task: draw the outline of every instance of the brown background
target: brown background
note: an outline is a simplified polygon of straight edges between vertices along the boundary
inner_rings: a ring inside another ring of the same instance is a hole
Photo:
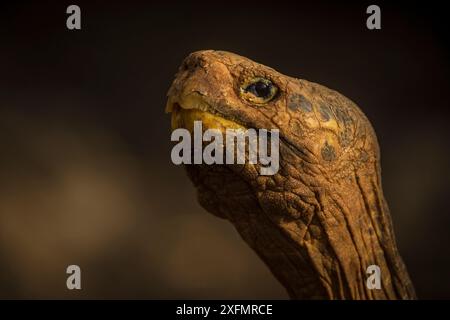
[[[312,1],[301,3],[251,1],[218,3],[196,2],[153,4],[141,2],[76,2],[82,8],[82,31],[68,31],[65,26],[67,1],[1,5],[0,62],[0,298],[287,298],[284,290],[272,277],[264,265],[239,237],[230,224],[205,212],[195,201],[195,191],[181,168],[170,162],[169,116],[163,113],[166,91],[180,62],[191,51],[202,49],[229,50],[270,66],[286,74],[318,82],[339,91],[359,104],[375,127],[381,144],[384,189],[390,205],[400,248],[420,298],[450,298],[449,216],[449,111],[448,94],[450,74],[444,8],[432,3],[426,8],[410,4],[380,5],[382,10],[382,31],[368,31],[365,26],[367,4],[331,4]],[[76,263],[82,267],[82,292],[65,290],[65,267]]]

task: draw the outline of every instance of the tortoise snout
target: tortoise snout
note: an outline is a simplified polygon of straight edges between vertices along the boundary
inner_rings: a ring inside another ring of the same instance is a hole
[[[191,53],[188,57],[186,57],[181,66],[182,71],[194,71],[199,68],[205,67],[208,63],[208,54],[212,52],[211,50],[205,50],[203,51],[199,51]]]

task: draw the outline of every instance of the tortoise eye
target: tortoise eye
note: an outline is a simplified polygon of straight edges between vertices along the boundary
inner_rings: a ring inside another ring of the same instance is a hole
[[[277,95],[278,89],[270,80],[263,78],[258,77],[253,79],[245,84],[241,87],[241,96],[246,100],[253,103],[259,104],[263,104],[268,102],[273,99]]]

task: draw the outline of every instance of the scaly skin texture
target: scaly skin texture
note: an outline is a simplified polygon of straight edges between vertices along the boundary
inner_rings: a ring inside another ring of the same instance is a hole
[[[246,128],[280,129],[280,168],[277,174],[270,176],[260,176],[258,165],[186,165],[188,174],[198,190],[199,201],[206,210],[231,222],[243,238],[267,265],[293,299],[415,299],[414,289],[396,246],[389,210],[383,195],[380,171],[380,153],[375,133],[366,117],[354,103],[339,93],[318,84],[286,76],[272,69],[232,53],[208,50],[193,53],[185,59],[168,93],[167,111],[172,113],[172,126],[190,128],[193,120],[202,120],[207,128],[245,127]],[[244,99],[239,93],[243,83],[254,77],[270,79],[279,89],[277,96],[266,104],[256,104]],[[378,265],[381,270],[381,289],[368,289],[366,285],[368,265]]]

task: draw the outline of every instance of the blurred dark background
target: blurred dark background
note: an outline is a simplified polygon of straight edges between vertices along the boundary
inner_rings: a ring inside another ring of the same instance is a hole
[[[166,1],[162,3],[94,1],[24,2],[0,6],[0,298],[288,298],[283,288],[276,282],[264,265],[239,237],[230,224],[207,213],[197,204],[194,189],[181,167],[174,166],[170,160],[169,116],[163,113],[167,90],[182,59],[192,51],[203,49],[229,50],[270,66],[285,74],[317,82],[337,90],[356,102],[368,116],[376,130],[381,147],[384,190],[391,209],[399,246],[420,298],[450,298],[450,218],[449,113],[448,92],[450,81],[449,55],[444,4],[428,2],[419,6],[410,2],[390,5],[379,2],[382,14],[382,30],[370,31],[365,27],[368,3],[351,4],[316,2],[250,1],[239,2]],[[82,291],[67,291],[65,269],[70,263],[82,267]],[[74,3],[82,8],[82,31],[66,30],[66,7]]]

